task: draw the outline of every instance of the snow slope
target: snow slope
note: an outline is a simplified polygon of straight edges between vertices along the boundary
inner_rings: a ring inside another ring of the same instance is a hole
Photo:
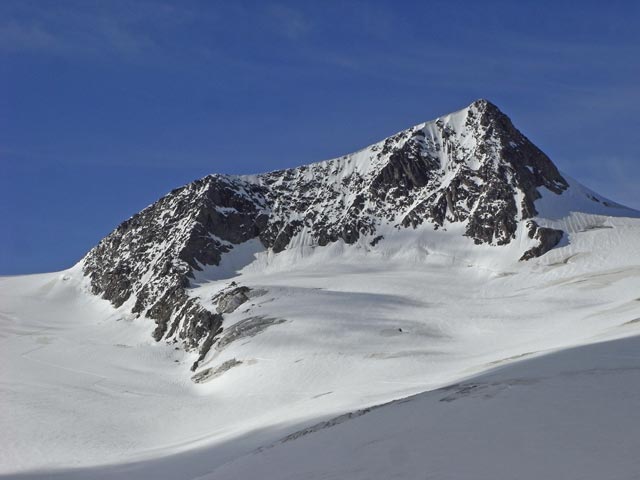
[[[640,465],[637,411],[640,399],[640,336],[583,346],[520,362],[451,386],[402,400],[368,411],[362,411],[304,430],[217,468],[204,478],[215,480],[253,478],[281,480],[308,479],[423,479],[491,480],[500,479],[538,480],[544,478],[571,480],[600,479],[634,479],[640,477]]]
[[[578,394],[587,405],[547,435],[583,442],[585,427],[570,429],[571,422],[590,422],[589,414],[607,399],[615,406],[596,421],[616,420],[636,402],[640,386],[633,370],[620,376],[612,372],[594,397],[589,391],[592,376],[581,376],[561,395],[565,357],[556,355],[533,360],[533,373],[504,369],[508,378],[536,376],[537,362],[559,372],[539,388],[527,383],[506,397],[502,387],[487,387],[498,399],[488,413],[479,406],[464,408],[475,396],[443,405],[438,400],[456,389],[426,394],[405,405],[380,408],[380,421],[365,417],[339,428],[291,442],[256,455],[249,453],[296,431],[348,412],[461,382],[487,382],[479,374],[519,360],[570,347],[638,334],[640,326],[640,219],[602,216],[575,212],[560,220],[569,232],[566,245],[528,262],[505,261],[481,251],[493,252],[489,246],[477,250],[437,251],[428,231],[389,241],[389,250],[368,251],[363,245],[337,243],[300,254],[295,248],[279,254],[259,253],[233,279],[262,293],[227,317],[225,328],[253,316],[283,321],[212,351],[201,367],[218,367],[234,359],[241,363],[201,385],[190,381],[188,367],[195,356],[151,339],[152,322],[132,316],[89,294],[79,267],[55,274],[0,278],[3,364],[0,381],[1,473],[11,476],[59,475],[63,478],[195,478],[212,472],[213,478],[246,478],[284,458],[292,478],[317,478],[329,463],[302,463],[291,460],[299,451],[344,443],[344,449],[358,447],[362,457],[333,456],[335,445],[321,454],[335,459],[334,478],[340,478],[379,453],[375,442],[366,446],[392,423],[399,425],[388,441],[407,451],[405,478],[416,468],[436,464],[432,478],[464,478],[478,458],[491,450],[496,461],[503,451],[477,447],[456,469],[446,467],[461,458],[461,449],[449,449],[470,425],[482,429],[492,414],[501,423],[503,407],[511,415],[527,409],[521,428],[529,429],[557,394],[566,399],[562,412]],[[207,279],[206,272],[190,293],[206,302],[232,279]],[[442,443],[432,457],[419,456],[415,444],[433,428]],[[486,433],[511,446],[521,429],[497,427]],[[614,462],[623,474],[633,465],[630,457],[606,450],[603,462]],[[617,357],[617,342],[607,352],[588,359],[595,369],[609,368],[602,358]],[[626,346],[619,360],[620,369],[637,365],[637,359]],[[611,431],[592,427],[596,447],[610,438]],[[374,462],[361,473],[361,478],[372,478]],[[412,421],[400,422],[404,409],[412,413]],[[542,442],[548,431],[537,430],[535,441]],[[423,411],[424,423],[416,424],[417,411]],[[466,415],[477,415],[476,424],[468,424]],[[456,418],[451,431],[444,419]],[[383,468],[378,478],[389,478]]]

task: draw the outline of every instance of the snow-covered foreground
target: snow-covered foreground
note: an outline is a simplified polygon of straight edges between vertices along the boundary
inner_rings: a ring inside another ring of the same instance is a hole
[[[369,251],[362,245],[333,244],[313,251],[291,249],[274,258],[262,252],[233,279],[261,294],[225,318],[225,330],[248,318],[258,319],[264,327],[211,352],[199,368],[231,367],[203,384],[192,383],[188,369],[195,356],[151,339],[152,321],[132,318],[87,293],[79,266],[62,273],[0,278],[0,336],[2,359],[0,374],[0,473],[11,476],[38,477],[57,474],[62,478],[439,478],[632,478],[640,469],[636,456],[640,441],[637,411],[640,394],[640,302],[640,220],[573,213],[547,222],[570,233],[566,245],[528,262],[515,262],[507,247],[467,246],[456,231],[436,235],[414,230],[385,238],[388,248]],[[418,394],[408,401],[390,404],[332,427],[279,443],[286,436],[342,414]],[[230,257],[220,270],[202,278],[191,293],[205,302],[232,280],[219,274],[236,270]],[[244,257],[254,258],[255,245],[246,245]]]
[[[640,402],[640,336],[630,338],[583,346],[524,361],[446,388],[422,394],[368,411],[362,411],[307,429],[216,469],[207,478],[218,480],[259,478],[264,480],[325,479],[433,479],[484,480],[507,479],[535,480],[544,479],[640,479],[640,447],[638,409]]]

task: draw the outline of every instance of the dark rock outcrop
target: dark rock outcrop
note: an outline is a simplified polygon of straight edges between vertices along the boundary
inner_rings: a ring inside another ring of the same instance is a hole
[[[537,240],[538,244],[525,252],[520,259],[522,261],[528,260],[535,257],[539,257],[558,245],[565,233],[561,230],[544,227],[540,227],[537,222],[530,220],[527,224],[529,238]]]
[[[224,362],[216,368],[206,368],[192,376],[191,379],[194,383],[204,383],[219,377],[227,371],[233,368],[242,364],[243,362],[234,358]]]
[[[227,314],[233,312],[242,304],[249,300],[250,289],[245,286],[237,286],[233,281],[230,289],[226,289],[218,293],[212,300],[217,305],[216,309],[219,314]]]
[[[218,341],[217,348],[221,349],[233,342],[242,339],[255,336],[271,326],[286,322],[286,320],[261,316],[254,316],[242,320],[225,331]]]

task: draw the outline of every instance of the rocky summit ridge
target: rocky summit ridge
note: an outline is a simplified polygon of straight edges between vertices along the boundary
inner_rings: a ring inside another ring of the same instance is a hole
[[[382,228],[409,229],[428,227],[437,230],[457,223],[475,244],[489,244],[498,248],[513,241],[520,225],[535,245],[522,252],[521,261],[541,255],[558,244],[564,232],[539,226],[534,219],[541,187],[559,196],[570,186],[547,156],[516,129],[508,117],[487,100],[479,100],[462,110],[407,129],[353,154],[318,163],[251,176],[210,175],[175,190],[121,224],[85,256],[82,271],[89,279],[92,292],[135,314],[155,320],[154,339],[180,342],[188,349],[197,349],[202,359],[222,331],[223,313],[208,310],[187,293],[195,273],[207,266],[219,265],[223,256],[244,242],[256,239],[277,255],[295,243],[321,247],[336,242],[351,244],[364,240],[373,248],[383,240]]]

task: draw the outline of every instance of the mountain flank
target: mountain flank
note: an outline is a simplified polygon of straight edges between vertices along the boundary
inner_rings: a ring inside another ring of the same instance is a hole
[[[510,244],[520,234],[530,239],[520,258],[524,261],[544,254],[561,242],[563,231],[538,225],[535,202],[544,194],[560,196],[570,187],[551,160],[513,125],[509,118],[488,100],[477,100],[465,109],[407,129],[353,154],[323,162],[251,176],[210,175],[175,190],[121,224],[85,256],[82,271],[89,278],[92,292],[135,314],[155,320],[154,339],[182,343],[187,350],[197,349],[202,359],[222,333],[224,313],[209,310],[187,292],[196,274],[207,266],[219,266],[223,255],[231,254],[237,246],[253,239],[277,255],[295,243],[320,247],[337,242],[348,244],[363,242],[375,249],[385,242],[383,231],[426,228],[443,231],[454,225],[462,226],[471,247],[484,244],[498,248]]]

